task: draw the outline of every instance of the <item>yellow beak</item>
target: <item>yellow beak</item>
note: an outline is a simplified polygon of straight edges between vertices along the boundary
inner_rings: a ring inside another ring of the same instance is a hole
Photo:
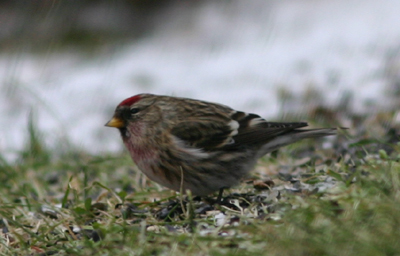
[[[110,121],[105,124],[105,126],[119,128],[123,128],[125,126],[124,121],[117,117],[113,117]]]

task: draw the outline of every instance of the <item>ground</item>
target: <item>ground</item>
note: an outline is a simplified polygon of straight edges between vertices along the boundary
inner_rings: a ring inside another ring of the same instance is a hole
[[[146,179],[134,165],[126,152],[109,154],[93,155],[77,150],[61,153],[50,150],[42,142],[40,133],[32,120],[28,128],[30,139],[17,161],[9,161],[3,158],[0,162],[0,178],[2,182],[0,189],[0,255],[342,255],[399,255],[400,219],[400,150],[398,130],[392,120],[395,113],[386,113],[372,117],[364,117],[363,122],[354,122],[361,117],[354,118],[350,129],[340,131],[338,136],[317,140],[308,140],[282,149],[261,159],[252,175],[235,188],[225,190],[222,204],[215,204],[216,194],[201,198],[175,193]]]

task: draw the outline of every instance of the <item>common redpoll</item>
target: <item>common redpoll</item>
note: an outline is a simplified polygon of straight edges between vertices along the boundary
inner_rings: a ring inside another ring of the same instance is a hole
[[[105,126],[119,128],[123,141],[136,165],[148,178],[170,189],[177,191],[185,191],[189,189],[193,195],[201,196],[236,185],[256,164],[257,159],[272,151],[305,138],[313,138],[337,134],[335,128],[319,129],[298,129],[308,125],[304,122],[282,123],[268,122],[257,115],[234,110],[227,106],[208,102],[191,99],[147,94],[140,94],[123,100],[117,107],[113,117]]]

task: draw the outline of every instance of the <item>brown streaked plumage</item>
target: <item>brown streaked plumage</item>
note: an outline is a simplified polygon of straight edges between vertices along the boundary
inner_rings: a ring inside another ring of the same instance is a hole
[[[176,191],[185,191],[189,189],[195,195],[206,195],[219,190],[236,185],[254,166],[258,158],[278,148],[306,138],[314,138],[337,134],[335,128],[311,129],[299,129],[308,126],[305,122],[284,123],[268,122],[257,115],[234,110],[224,105],[191,99],[147,94],[140,94],[122,101],[117,107],[113,117],[105,126],[115,127],[119,129],[124,143],[138,167],[148,178],[166,187]]]

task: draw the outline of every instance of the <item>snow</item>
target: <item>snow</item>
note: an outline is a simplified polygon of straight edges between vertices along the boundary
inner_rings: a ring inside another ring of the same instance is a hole
[[[323,91],[328,102],[334,104],[345,91],[354,92],[356,108],[362,109],[364,101],[370,99],[383,102],[385,81],[382,76],[386,54],[400,46],[400,1],[396,0],[340,0],[334,1],[320,0],[248,1],[234,0],[227,3],[223,1],[208,1],[189,11],[175,6],[159,18],[163,25],[143,39],[122,45],[96,56],[91,56],[72,51],[52,52],[40,55],[22,51],[18,53],[1,53],[0,58],[1,93],[0,118],[0,150],[10,155],[22,148],[26,138],[26,126],[29,112],[35,113],[38,125],[49,145],[54,145],[62,137],[67,138],[74,145],[94,153],[121,149],[122,145],[117,131],[103,126],[111,117],[115,106],[124,99],[139,93],[153,93],[195,98],[222,103],[247,112],[255,112],[267,118],[277,116],[279,109],[276,92],[281,85],[300,94],[310,83]]]

